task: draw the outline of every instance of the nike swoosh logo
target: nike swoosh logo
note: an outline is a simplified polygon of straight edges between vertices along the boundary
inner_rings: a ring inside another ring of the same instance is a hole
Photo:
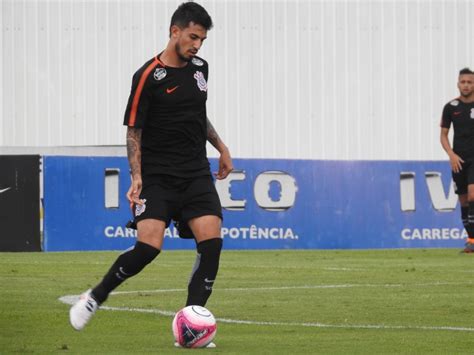
[[[454,112],[454,115],[458,115],[462,113],[463,112]]]
[[[176,90],[179,86],[176,86],[172,88],[167,88],[166,91],[167,94],[170,94]]]
[[[210,280],[207,278],[205,278],[204,281],[208,283],[211,283],[215,281],[216,280]]]
[[[123,267],[119,267],[119,271],[124,275],[126,276],[130,276],[133,274],[126,273],[123,269]]]
[[[11,189],[11,187],[10,187],[0,190],[0,194],[7,191]]]

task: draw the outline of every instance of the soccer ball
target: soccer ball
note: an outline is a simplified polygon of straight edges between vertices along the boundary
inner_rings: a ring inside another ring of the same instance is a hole
[[[212,313],[206,308],[199,306],[187,306],[176,313],[172,323],[173,334],[176,342],[180,345],[187,348],[201,348],[207,346],[215,337],[217,328],[216,321]]]

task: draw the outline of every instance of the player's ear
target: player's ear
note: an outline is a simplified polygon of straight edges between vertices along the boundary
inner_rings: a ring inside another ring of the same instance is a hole
[[[176,25],[172,25],[170,29],[170,37],[174,39],[176,39],[178,38],[181,31],[181,29],[180,27]]]

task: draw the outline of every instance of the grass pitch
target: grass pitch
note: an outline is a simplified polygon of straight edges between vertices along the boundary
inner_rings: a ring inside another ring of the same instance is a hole
[[[58,300],[61,296],[78,294],[97,283],[117,256],[117,252],[40,253],[0,253],[0,354],[130,354],[203,352],[233,354],[472,354],[474,350],[474,314],[472,310],[474,263],[474,255],[461,255],[454,249],[432,249],[426,250],[338,251],[223,251],[221,267],[208,307],[218,319],[217,348],[196,350],[174,349],[170,316],[161,315],[161,311],[173,312],[182,307],[186,297],[186,285],[194,260],[194,251],[165,251],[141,273],[118,288],[119,293],[111,296],[104,306],[119,308],[114,311],[101,309],[82,332],[75,332],[68,324],[68,306]]]

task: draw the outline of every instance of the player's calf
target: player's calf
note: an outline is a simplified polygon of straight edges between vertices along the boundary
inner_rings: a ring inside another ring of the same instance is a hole
[[[467,240],[465,244],[465,248],[461,252],[468,253],[474,253],[474,202],[470,200],[468,206],[461,206],[462,219],[464,227],[467,232],[468,236]]]
[[[220,255],[223,243],[221,237],[210,239],[198,243],[197,250],[198,253],[196,259],[188,286],[188,296],[186,306],[193,305],[205,306],[206,303],[212,292],[213,285],[215,281],[218,272]]]
[[[110,292],[117,287],[127,279],[139,273],[147,265],[157,257],[160,252],[161,251],[148,244],[137,241],[134,247],[130,249],[128,249],[120,255],[99,284],[90,292],[100,305],[106,300]]]

